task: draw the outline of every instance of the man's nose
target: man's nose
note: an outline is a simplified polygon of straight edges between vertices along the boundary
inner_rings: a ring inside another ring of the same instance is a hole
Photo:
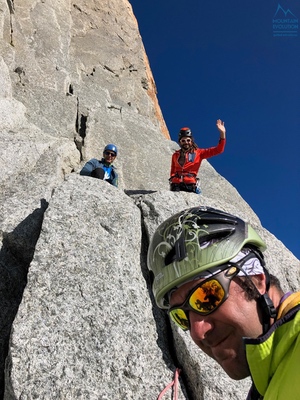
[[[203,340],[205,339],[207,334],[213,329],[213,325],[208,316],[202,316],[194,312],[190,311],[189,314],[190,333],[191,337],[195,340]]]

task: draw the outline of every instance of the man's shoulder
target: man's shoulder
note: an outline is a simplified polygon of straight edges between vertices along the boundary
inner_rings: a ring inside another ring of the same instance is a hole
[[[299,306],[300,308],[300,292],[296,292],[292,293],[284,299],[280,305],[277,319],[279,319],[290,312],[290,310],[295,309],[296,311],[296,308],[294,307],[298,306],[298,312],[300,311]]]

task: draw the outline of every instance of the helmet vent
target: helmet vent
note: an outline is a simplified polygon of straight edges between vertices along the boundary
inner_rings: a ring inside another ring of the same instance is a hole
[[[176,242],[175,242],[174,246],[166,256],[165,259],[165,266],[169,265],[170,264],[175,261],[182,261],[186,256],[186,251],[185,240],[183,235],[182,234]]]
[[[214,232],[209,232],[206,234],[200,234],[202,235],[198,237],[198,240],[200,247],[207,247],[210,245],[214,244],[214,243],[222,241],[230,236],[234,233],[235,229],[234,227],[223,227]]]

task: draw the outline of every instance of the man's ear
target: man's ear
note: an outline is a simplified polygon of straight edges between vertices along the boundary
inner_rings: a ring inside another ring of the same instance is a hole
[[[255,285],[260,294],[263,295],[265,292],[266,294],[266,278],[265,274],[261,273],[261,274],[251,276],[251,279]]]

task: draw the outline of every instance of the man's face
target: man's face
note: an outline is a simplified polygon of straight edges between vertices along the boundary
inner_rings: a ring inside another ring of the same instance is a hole
[[[107,150],[105,152],[104,150],[103,156],[105,160],[108,164],[111,164],[114,160],[116,156],[116,155],[113,151]]]
[[[256,301],[250,301],[245,298],[245,293],[241,287],[236,282],[236,278],[230,283],[229,295],[226,301],[212,313],[206,316],[203,316],[193,311],[189,311],[190,334],[196,345],[208,355],[217,361],[227,374],[233,379],[239,380],[243,379],[250,374],[247,362],[242,337],[248,337],[255,338],[262,334],[262,326],[259,320]],[[201,280],[197,280],[183,285],[172,294],[170,301],[171,306],[182,304],[186,298],[191,289],[198,284]]]
[[[189,137],[182,137],[179,142],[181,149],[184,149],[182,150],[188,151],[192,146],[192,139]]]

